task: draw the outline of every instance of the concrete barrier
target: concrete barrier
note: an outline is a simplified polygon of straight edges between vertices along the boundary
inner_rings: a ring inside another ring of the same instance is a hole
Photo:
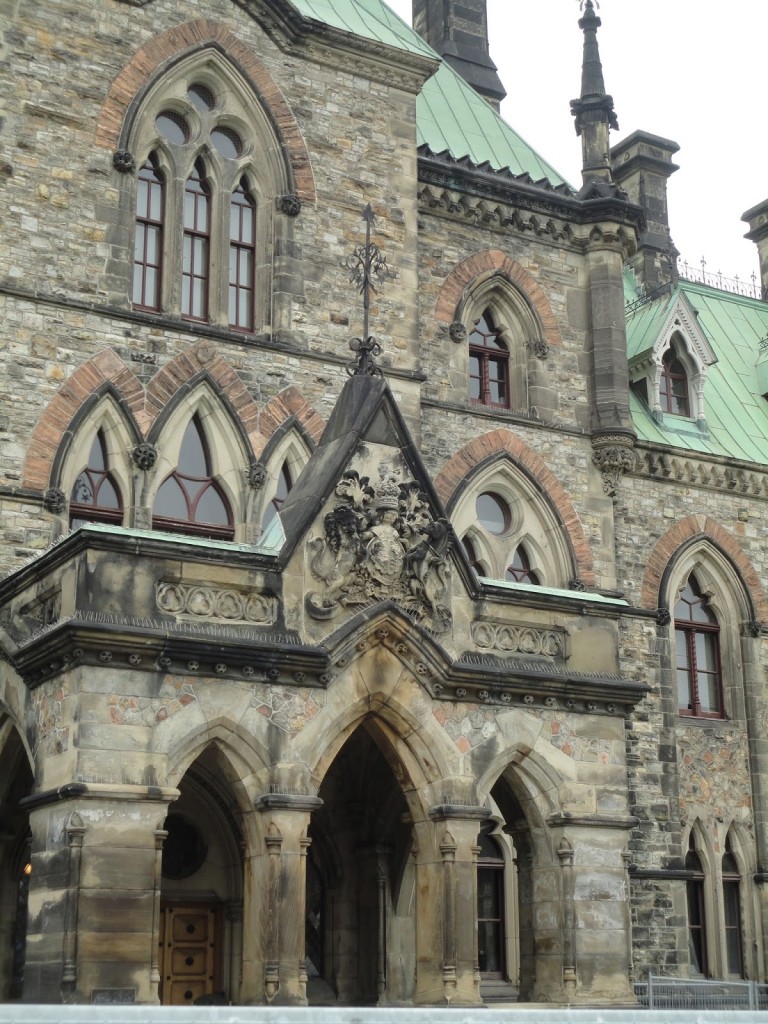
[[[640,1008],[617,1010],[550,1008],[508,1008],[504,1010],[427,1008],[357,1008],[175,1007],[141,1006],[0,1004],[0,1024],[723,1024],[727,1021],[737,1024],[768,1024],[768,1011],[749,1012],[650,1010]]]

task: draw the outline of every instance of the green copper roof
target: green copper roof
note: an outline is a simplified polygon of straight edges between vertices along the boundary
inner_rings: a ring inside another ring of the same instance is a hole
[[[554,187],[565,183],[564,179],[548,164],[445,62],[425,84],[416,102],[418,146],[426,145],[435,154],[447,152],[457,160],[467,158],[476,165],[488,164],[495,170],[508,169],[515,176],[527,174],[536,182],[545,179]],[[439,59],[434,50],[382,0],[291,0],[301,14],[335,28],[414,53]]]
[[[306,17],[316,20],[332,27],[353,33],[359,36],[430,57],[437,56],[425,41],[381,0],[292,0],[293,5]]]
[[[665,414],[663,423],[657,422],[644,402],[631,395],[631,411],[638,436],[642,441],[768,465],[768,401],[761,396],[768,391],[768,354],[760,343],[768,337],[768,303],[682,280],[673,292],[643,306],[627,319],[629,360],[650,349],[671,307],[681,292],[696,312],[698,325],[717,357],[717,362],[709,367],[703,395],[707,431],[701,431],[693,419]],[[636,298],[631,275],[627,275],[625,293],[629,300]]]
[[[444,62],[433,77],[425,83],[417,100],[417,124],[419,145],[426,145],[436,154],[447,150],[456,159],[467,157],[475,164],[489,163],[494,170],[509,169],[513,175],[529,174],[534,181],[545,179],[554,187],[566,181],[526,143],[483,98],[478,95],[451,66]]]

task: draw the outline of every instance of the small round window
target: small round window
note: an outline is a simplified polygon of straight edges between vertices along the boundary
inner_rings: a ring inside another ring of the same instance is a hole
[[[202,113],[212,110],[214,108],[216,101],[214,94],[208,87],[200,83],[194,83],[188,87],[187,97],[194,107]]]
[[[490,492],[484,492],[476,499],[476,514],[479,524],[490,533],[496,535],[502,535],[510,529],[511,523],[511,511],[507,502],[498,495]]]
[[[166,110],[158,114],[155,121],[157,129],[164,138],[169,142],[176,145],[182,145],[188,142],[190,137],[190,131],[188,123],[182,115],[174,111]]]
[[[223,157],[230,159],[234,159],[240,156],[243,150],[243,145],[242,140],[238,133],[232,129],[227,127],[217,127],[211,131],[211,139],[214,145]]]

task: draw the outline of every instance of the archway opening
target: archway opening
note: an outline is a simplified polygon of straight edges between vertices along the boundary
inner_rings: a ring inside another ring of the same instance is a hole
[[[29,795],[33,787],[33,778],[24,746],[18,733],[7,719],[4,723],[0,715],[0,1002],[22,998],[26,952],[27,914],[29,888],[31,873],[31,843],[27,813],[20,807],[20,802]]]
[[[307,869],[307,917],[306,938],[309,1003],[314,1004],[374,1005],[407,1002],[413,998],[415,960],[414,867],[412,861],[412,819],[400,781],[401,768],[395,754],[369,720],[350,736],[332,763],[318,792],[324,806],[313,813],[310,830],[312,841]]]
[[[239,808],[228,776],[232,773],[229,764],[216,747],[208,747],[187,770],[179,785],[180,795],[163,824],[168,834],[163,846],[159,940],[160,998],[162,1005],[197,1005],[238,1003],[242,978],[243,862],[244,832]]]
[[[497,856],[503,857],[503,874],[496,879],[498,916],[496,946],[493,955],[481,960],[481,991],[487,1003],[497,998],[507,1000],[511,997],[527,1002],[532,998],[536,969],[536,923],[534,885],[535,856],[530,824],[507,773],[498,779],[490,792],[495,813],[489,826],[496,844]],[[490,866],[483,863],[481,841],[481,857],[479,863],[479,875]],[[481,928],[478,935],[482,943],[484,935]]]

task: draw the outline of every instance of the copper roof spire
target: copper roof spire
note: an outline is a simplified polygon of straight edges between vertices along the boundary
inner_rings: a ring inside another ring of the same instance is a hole
[[[597,38],[597,30],[602,24],[595,11],[593,0],[582,0],[583,16],[578,23],[584,34],[581,98],[571,101],[571,111],[574,116],[577,135],[582,137],[583,164],[582,175],[585,184],[596,181],[612,181],[609,152],[609,129],[618,130],[618,123],[611,95],[606,94]]]

